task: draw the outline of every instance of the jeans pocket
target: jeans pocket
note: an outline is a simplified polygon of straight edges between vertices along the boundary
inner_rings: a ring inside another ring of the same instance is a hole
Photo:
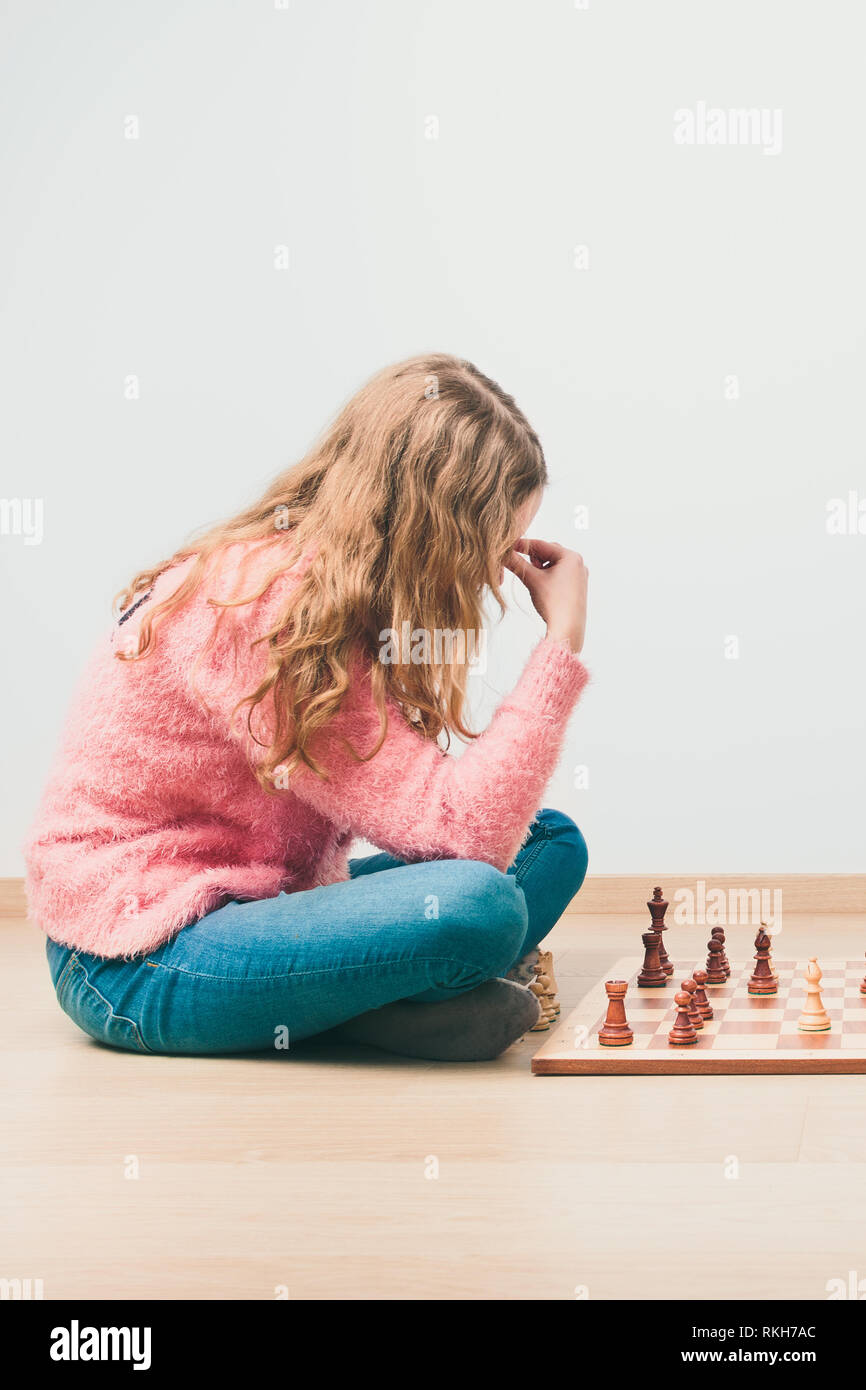
[[[81,1030],[97,1041],[116,1048],[146,1053],[151,1051],[144,1043],[135,1020],[116,1013],[108,1000],[89,980],[86,968],[73,953],[58,981],[57,998],[61,1008]]]

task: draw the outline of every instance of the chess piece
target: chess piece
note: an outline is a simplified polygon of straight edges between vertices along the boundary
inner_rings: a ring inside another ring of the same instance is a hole
[[[748,991],[750,995],[764,996],[775,995],[778,990],[778,979],[772,972],[769,962],[770,948],[770,938],[761,926],[755,940],[756,954],[756,964],[748,983]]]
[[[550,977],[543,971],[540,957],[533,967],[533,971],[538,989],[533,991],[538,999],[542,1011],[540,1023],[543,1019],[548,1027],[555,1020],[556,1016],[553,1004],[552,988]],[[541,1031],[536,1024],[530,1031]]]
[[[604,1046],[624,1046],[633,1043],[633,1033],[627,1022],[624,1004],[624,1000],[627,989],[627,982],[620,980],[605,982],[605,988],[608,998],[608,1004],[606,1016],[598,1035],[599,1043]]]
[[[541,1011],[538,1021],[528,1030],[532,1032],[548,1030],[550,1026],[550,1019],[545,1009],[543,997],[544,993],[544,988],[541,983],[537,972],[534,979],[530,983],[528,987],[538,1000],[539,1006]]]
[[[722,949],[720,962],[725,972],[726,977],[730,978],[731,968],[726,952],[725,945],[726,939],[723,927],[716,927],[711,930],[711,935],[715,937],[720,941]]]
[[[558,998],[558,985],[554,975],[553,964],[553,955],[551,951],[539,951],[538,962],[542,969],[542,973],[549,977],[551,985],[550,1001],[555,1017],[561,1013],[561,1007]]]
[[[697,1042],[697,1034],[688,1013],[690,995],[685,991],[680,991],[675,996],[675,1001],[677,1008],[675,1023],[668,1036],[669,1044],[675,1046],[684,1046],[691,1045]]]
[[[724,984],[728,980],[722,961],[723,946],[716,936],[711,936],[707,946],[709,952],[706,964],[706,984]]]
[[[644,963],[636,982],[638,986],[644,988],[665,986],[667,982],[667,977],[661,965],[659,954],[660,937],[658,932],[650,931],[642,935],[642,940],[646,949]]]
[[[866,995],[866,978],[865,976],[861,983],[860,988],[860,993]]]
[[[697,987],[695,980],[691,978],[682,982],[682,990],[688,994],[689,998],[688,1014],[691,1022],[696,1032],[704,1028],[704,1020],[695,998]]]
[[[803,1011],[798,1021],[798,1031],[803,1032],[824,1032],[831,1029],[831,1021],[824,1008],[820,991],[820,982],[823,975],[816,958],[810,958],[803,977],[806,982],[806,998]]]
[[[713,1018],[713,1009],[705,990],[704,986],[707,980],[707,972],[701,969],[696,968],[693,975],[696,985],[696,990],[693,996],[696,1004],[699,1009],[704,1020],[709,1020]]]
[[[652,899],[646,903],[652,918],[651,931],[658,933],[659,937],[659,958],[661,967],[666,977],[672,976],[674,968],[670,961],[664,945],[663,933],[666,929],[664,922],[665,913],[669,904],[663,899],[661,887],[654,887]]]
[[[770,955],[768,959],[768,963],[772,974],[778,979],[778,975],[775,969],[772,957],[772,951],[773,937],[770,931],[767,923],[762,920],[761,925],[770,939]]]
[[[539,973],[538,977],[539,983],[542,987],[541,1004],[549,1022],[554,1022],[556,1015],[553,999],[552,983],[549,976],[545,973]]]

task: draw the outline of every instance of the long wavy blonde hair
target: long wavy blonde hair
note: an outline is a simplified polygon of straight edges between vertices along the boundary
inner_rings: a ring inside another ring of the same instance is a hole
[[[351,399],[306,457],[279,475],[257,502],[230,520],[212,528],[160,565],[138,574],[116,600],[123,611],[148,592],[163,571],[195,556],[186,578],[169,598],[144,609],[137,652],[118,652],[119,659],[142,659],[154,648],[158,625],[196,593],[213,553],[235,542],[282,538],[274,548],[274,566],[255,593],[213,605],[229,609],[255,600],[302,555],[313,555],[274,626],[258,640],[267,646],[267,665],[261,684],[245,696],[248,728],[255,708],[267,699],[273,736],[255,770],[263,787],[273,791],[275,770],[285,776],[301,763],[325,776],[311,749],[314,737],[336,715],[350,685],[350,670],[359,656],[367,660],[380,721],[380,739],[367,757],[375,756],[387,732],[386,697],[393,697],[408,721],[431,740],[440,734],[475,737],[463,720],[467,664],[454,644],[439,661],[377,660],[384,632],[420,629],[476,633],[482,629],[484,592],[489,588],[502,611],[501,567],[515,536],[516,513],[547,478],[541,443],[513,399],[470,362],[440,353],[413,358],[382,370]]]

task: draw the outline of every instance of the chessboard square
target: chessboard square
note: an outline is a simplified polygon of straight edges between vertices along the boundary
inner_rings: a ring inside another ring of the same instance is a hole
[[[797,1032],[796,1034],[780,1036],[779,1041],[779,1047],[783,1049],[792,1049],[798,1051],[809,1049],[818,1051],[837,1050],[841,1048],[842,1036],[840,1032],[831,1032],[805,1034]]]
[[[845,1008],[842,1011],[842,1019],[844,1026],[845,1032],[866,1034],[866,1012]]]
[[[767,1022],[758,1020],[738,1021],[731,1022],[723,1021],[719,1031],[726,1044],[727,1037],[733,1034],[749,1034],[755,1036],[777,1036],[781,1024],[774,1022]]]
[[[842,1050],[856,1051],[862,1053],[866,1058],[866,1037],[861,1033],[855,1032],[851,1032],[846,1029],[841,1035],[841,1044]]]
[[[767,1032],[728,1032],[724,1029],[719,1038],[719,1043],[725,1050],[740,1051],[767,1051],[775,1049],[778,1039],[777,1031]]]
[[[858,984],[856,982],[846,986],[844,993],[845,999],[853,999],[862,1001],[862,1006],[866,1011],[866,995],[861,992]]]
[[[777,1023],[783,1019],[785,1011],[777,1004],[770,1009],[764,1004],[754,1008],[750,1006],[732,1008],[727,1011],[725,1017],[725,1023],[731,1025],[738,1023],[746,1023],[763,1025]]]

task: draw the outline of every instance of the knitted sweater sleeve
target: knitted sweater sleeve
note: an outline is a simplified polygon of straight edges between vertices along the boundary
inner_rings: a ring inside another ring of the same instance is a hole
[[[511,863],[538,808],[561,751],[567,721],[590,676],[567,644],[544,639],[537,645],[513,691],[501,702],[487,730],[456,758],[409,726],[396,702],[387,701],[387,733],[381,749],[367,761],[358,761],[346,743],[363,756],[375,748],[381,729],[368,675],[360,667],[337,715],[319,734],[311,750],[326,775],[324,779],[305,766],[292,772],[286,790],[336,825],[344,835],[363,837],[402,859],[459,858],[484,860],[503,870]],[[266,649],[253,641],[279,619],[293,581],[289,572],[260,598],[220,620],[203,593],[168,638],[179,677],[198,700],[203,700],[213,719],[213,733],[240,743],[250,764],[259,763],[269,741],[267,702],[254,713],[251,736],[248,709],[236,709],[237,702],[256,688],[265,672]],[[237,587],[250,592],[255,571],[255,555],[245,585],[239,583],[237,570],[223,560],[225,594]]]
[[[314,754],[328,774],[325,781],[305,767],[292,775],[290,789],[306,803],[350,833],[365,838],[402,859],[467,858],[483,860],[503,870],[514,860],[559,757],[568,718],[589,678],[584,666],[567,645],[545,639],[536,646],[514,690],[500,704],[487,730],[459,757],[451,756],[409,726],[396,705],[389,702],[387,734],[382,748],[368,761],[357,761],[346,746],[345,739],[360,753],[369,752],[379,737],[379,720],[367,678],[356,683],[335,719],[328,725]]]

